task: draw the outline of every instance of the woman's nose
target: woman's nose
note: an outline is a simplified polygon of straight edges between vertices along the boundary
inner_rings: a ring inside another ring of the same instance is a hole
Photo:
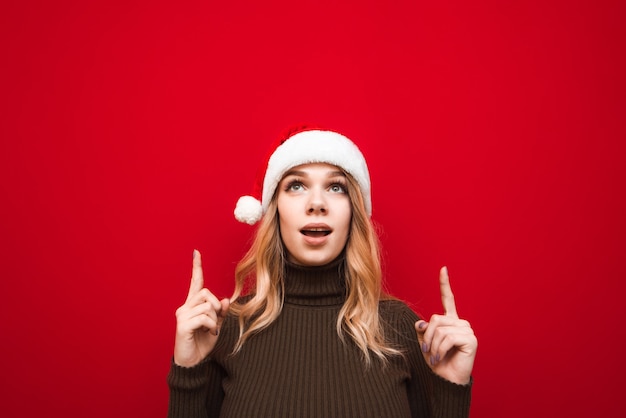
[[[309,201],[307,203],[307,213],[312,214],[319,213],[323,214],[327,213],[327,205],[325,200],[323,196],[323,191],[312,191],[310,197]]]

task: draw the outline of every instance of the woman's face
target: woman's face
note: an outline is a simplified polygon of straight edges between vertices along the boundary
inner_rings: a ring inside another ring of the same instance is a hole
[[[288,252],[289,260],[297,264],[311,266],[324,265],[335,259],[342,251],[348,239],[352,214],[351,203],[347,193],[347,184],[345,176],[338,167],[328,164],[317,163],[297,166],[289,170],[278,185],[277,204],[281,237]]]

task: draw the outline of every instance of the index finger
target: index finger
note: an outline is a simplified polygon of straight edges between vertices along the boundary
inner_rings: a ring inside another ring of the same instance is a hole
[[[192,274],[188,296],[188,299],[193,295],[199,292],[204,286],[204,282],[202,266],[201,261],[201,255],[199,251],[194,249],[193,255],[192,268]]]
[[[458,318],[454,297],[450,284],[448,272],[447,267],[443,266],[440,271],[440,289],[442,304],[444,309],[444,313],[446,316],[450,316]]]

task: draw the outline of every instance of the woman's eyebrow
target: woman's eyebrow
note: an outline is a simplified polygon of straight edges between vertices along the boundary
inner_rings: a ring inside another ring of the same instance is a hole
[[[309,177],[309,175],[306,171],[298,170],[290,170],[284,174],[284,177],[291,176]],[[336,177],[345,177],[345,173],[341,171],[337,170],[338,171],[331,171],[326,174],[327,178]]]
[[[291,176],[289,175],[297,176],[306,177],[309,175],[304,171],[294,170],[290,170],[284,174],[284,177]]]

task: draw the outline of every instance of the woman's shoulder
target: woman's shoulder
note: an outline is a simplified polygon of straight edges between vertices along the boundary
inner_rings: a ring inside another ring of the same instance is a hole
[[[392,344],[400,348],[405,353],[414,353],[419,351],[416,347],[417,341],[415,328],[415,324],[419,319],[418,315],[411,308],[407,303],[401,300],[393,298],[380,300],[379,307],[379,313],[386,337]]]
[[[420,319],[419,317],[407,303],[399,299],[393,298],[388,298],[380,301],[379,304],[379,310],[381,317],[387,321],[392,322],[400,321],[401,322],[409,322],[413,324]]]

